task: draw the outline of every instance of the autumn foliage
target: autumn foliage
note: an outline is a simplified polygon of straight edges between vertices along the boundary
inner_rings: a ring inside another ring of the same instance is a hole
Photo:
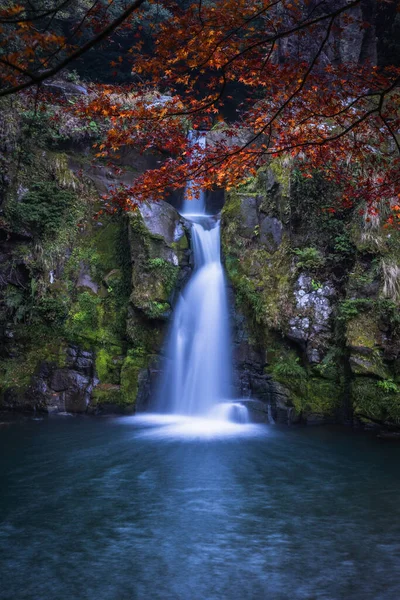
[[[120,3],[120,13],[109,15],[111,2],[96,2],[88,13],[86,25],[93,35],[85,44],[94,44],[106,27],[112,30],[121,26],[130,28],[132,44],[120,61],[130,60],[134,81],[131,86],[92,85],[90,94],[72,107],[81,118],[97,118],[108,131],[96,148],[97,156],[112,160],[123,146],[132,146],[141,151],[161,151],[169,155],[159,168],[145,173],[130,187],[120,188],[107,200],[109,210],[117,206],[127,209],[136,202],[163,197],[167,190],[182,188],[190,178],[197,187],[229,189],[244,182],[275,156],[287,155],[308,178],[316,169],[339,186],[342,207],[364,206],[371,215],[385,207],[388,225],[400,222],[400,69],[396,66],[379,68],[371,62],[339,58],[335,53],[338,42],[353,28],[366,29],[371,26],[354,15],[361,1],[267,0],[216,0],[191,3],[149,0]],[[82,26],[70,41],[49,31],[38,31],[21,6],[12,6],[0,12],[0,19],[8,36],[17,33],[18,47],[10,52],[10,38],[5,37],[0,62],[4,94],[38,85],[46,75],[69,63],[70,57],[82,52]],[[150,24],[150,34],[144,37],[141,23],[150,5],[162,6],[168,17]],[[187,141],[187,129],[212,130],[205,150]],[[230,94],[239,95],[236,121],[226,123],[222,117],[225,103]],[[118,71],[119,59],[111,65]],[[54,63],[54,52],[60,60]]]

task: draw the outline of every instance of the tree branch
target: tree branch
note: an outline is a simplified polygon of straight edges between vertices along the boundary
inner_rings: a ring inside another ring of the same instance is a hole
[[[96,36],[90,40],[80,48],[67,57],[54,67],[33,78],[33,80],[26,82],[20,84],[2,91],[0,91],[0,97],[2,97],[21,91],[30,87],[33,85],[38,85],[48,78],[53,76],[72,62],[80,57],[93,47],[112,33],[138,9],[147,1],[145,0],[135,0],[125,11]]]

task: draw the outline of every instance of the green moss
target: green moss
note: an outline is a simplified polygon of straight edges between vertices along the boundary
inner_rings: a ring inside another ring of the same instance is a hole
[[[11,183],[7,189],[6,212],[10,222],[6,226],[10,230],[29,230],[33,235],[33,241],[14,245],[12,260],[18,265],[23,261],[30,278],[26,287],[10,286],[0,308],[2,327],[12,326],[14,337],[10,344],[15,355],[13,359],[2,361],[0,365],[0,384],[2,392],[9,387],[17,387],[22,392],[28,385],[37,365],[46,359],[62,367],[65,363],[64,348],[68,342],[96,352],[97,370],[103,383],[113,386],[119,385],[121,358],[126,349],[126,318],[131,282],[131,260],[126,216],[118,215],[111,217],[103,215],[102,224],[93,222],[91,218],[98,202],[98,195],[90,183],[76,178],[69,166],[67,155],[48,150],[45,132],[36,127],[36,133],[43,137],[33,145],[20,139],[21,148],[18,173],[8,170]],[[85,287],[77,288],[77,281],[82,272],[88,273],[99,289],[98,295]],[[49,271],[62,272],[53,284],[49,282]],[[23,197],[18,199],[21,188],[28,190]],[[22,115],[22,121],[27,122],[31,115]],[[33,128],[40,122],[34,121]]]
[[[45,238],[49,238],[54,239],[62,228],[67,229],[75,227],[80,214],[77,198],[75,194],[68,190],[62,189],[54,182],[45,181],[32,184],[28,192],[23,196],[22,200],[14,202],[8,202],[6,209],[6,217],[17,231],[26,229],[32,232],[34,236],[40,239]]]
[[[306,247],[304,248],[294,248],[293,252],[297,258],[297,265],[298,269],[316,270],[322,267],[324,263],[324,259],[322,254],[317,248],[313,247]]]
[[[103,275],[118,266],[120,262],[118,254],[118,250],[120,242],[121,226],[115,219],[108,218],[105,222],[104,226],[98,227],[97,231],[93,232],[93,236],[91,236],[90,245],[97,255],[96,259],[98,262],[98,270],[101,270],[101,274]]]
[[[293,351],[280,353],[276,355],[274,364],[269,370],[275,380],[283,384],[289,390],[291,403],[292,401],[297,413],[310,414],[310,413],[323,415],[325,417],[333,417],[336,413],[341,403],[341,398],[343,391],[337,377],[333,380],[329,380],[318,377],[312,377],[310,373],[300,364],[299,359]]]
[[[128,354],[124,360],[120,372],[120,385],[109,383],[102,383],[95,388],[92,395],[92,406],[108,404],[133,409],[136,400],[139,387],[139,379],[141,371],[147,366],[149,359],[149,355],[142,347],[135,350],[129,350]],[[107,353],[102,351],[97,355],[96,366],[99,376],[103,375],[104,378],[109,377],[111,356]]]
[[[22,326],[20,330],[16,328],[16,341],[23,349],[23,353],[12,358],[8,359],[2,360],[0,364],[0,398],[8,388],[12,388],[22,393],[27,389],[36,370],[39,364],[44,361],[54,363],[61,367],[65,366],[66,362],[66,343],[56,335],[52,337],[50,332],[34,326]],[[36,342],[40,339],[40,345]]]
[[[171,245],[172,248],[177,251],[184,251],[188,249],[189,248],[189,244],[188,239],[186,235],[183,235],[177,242],[173,242]]]
[[[142,351],[137,350],[130,352],[124,361],[121,371],[121,391],[125,403],[130,404],[134,404],[136,400],[139,386],[139,377],[141,370],[147,366],[150,357]]]
[[[59,294],[53,292],[57,291],[52,289],[49,294],[38,299],[36,306],[36,315],[41,320],[51,326],[58,327],[58,328],[62,327],[67,317],[69,300],[62,289]]]
[[[125,404],[122,396],[121,389],[120,385],[109,384],[105,383],[106,384],[100,384],[94,388],[91,398],[91,406],[94,407],[104,405],[120,406]]]
[[[353,299],[349,298],[351,299],[346,299],[340,302],[338,306],[337,317],[338,321],[345,323],[350,321],[359,315],[371,308],[372,303],[369,299],[363,298]],[[360,320],[365,320],[365,316],[360,316]]]
[[[101,314],[101,299],[94,294],[88,291],[78,294],[76,301],[73,305],[70,311],[67,327],[70,336],[75,339],[85,338],[91,340],[95,340],[97,336],[97,332],[99,328],[99,318]]]
[[[379,345],[380,339],[380,334],[374,313],[366,312],[360,313],[356,312],[355,316],[347,322],[346,333],[347,345],[354,348],[361,347],[371,349],[371,350]],[[354,305],[354,310],[357,311],[357,305],[351,304],[352,309]],[[346,313],[350,314],[350,309],[348,309]],[[347,301],[348,304],[351,301]]]
[[[148,270],[161,282],[167,298],[171,295],[172,291],[175,289],[179,273],[179,267],[174,265],[167,261],[161,258],[154,258],[148,260],[147,266]]]
[[[239,250],[237,257],[231,254],[226,257],[226,267],[228,275],[236,291],[236,299],[241,309],[250,316],[252,321],[256,324],[262,324],[270,328],[277,329],[284,326],[284,318],[291,300],[292,280],[292,275],[290,267],[290,256],[284,241],[275,253],[268,253],[264,248],[250,247]],[[234,246],[230,246],[230,251],[235,250]],[[229,247],[227,241],[225,247]]]
[[[38,363],[38,358],[37,353],[32,352],[28,352],[23,356],[2,361],[0,373],[0,394],[10,387],[21,391],[27,388]]]
[[[328,381],[317,378],[312,378],[307,381],[306,404],[306,408],[315,413],[321,413],[325,415],[334,416],[340,407],[342,402],[343,388],[337,381]]]
[[[272,160],[269,166],[279,184],[280,184],[282,192],[284,196],[288,197],[290,193],[290,188],[292,173],[292,161],[285,157],[279,157]]]
[[[239,193],[231,192],[228,194],[226,194],[226,201],[222,210],[222,218],[228,222],[234,220],[239,217],[240,213],[241,205],[241,197]]]
[[[359,352],[355,349],[352,350],[350,356],[350,364],[352,372],[359,375],[373,375],[379,378],[385,379],[388,378],[389,374],[388,370],[382,359],[381,353],[377,347],[376,349],[366,355],[364,352]]]
[[[171,309],[170,303],[164,303],[155,301],[151,301],[147,302],[143,305],[143,310],[148,317],[152,319],[164,319],[168,317]]]
[[[328,380],[337,381],[341,378],[343,370],[343,361],[345,357],[345,349],[338,346],[331,346],[322,361],[322,362],[317,365],[313,366],[312,371],[313,374]]]
[[[104,348],[102,348],[97,351],[96,355],[95,366],[97,375],[101,382],[108,382],[112,363],[112,357],[108,351]]]
[[[164,333],[163,323],[159,320],[148,320],[143,313],[141,315],[136,311],[130,314],[127,321],[127,335],[131,348],[135,351],[144,351],[150,354],[155,353],[160,346],[165,332]]]
[[[299,385],[302,385],[307,376],[306,370],[301,366],[299,357],[293,352],[289,352],[280,355],[278,359],[277,358],[271,370],[274,379],[284,384],[288,380],[292,380],[297,381]]]
[[[389,386],[383,387],[380,382],[373,378],[367,377],[357,377],[352,384],[353,407],[355,415],[368,420],[369,419],[384,422],[400,423],[400,395],[399,390]]]
[[[150,235],[148,230],[145,225],[142,217],[139,211],[137,210],[128,214],[129,221],[129,225],[131,232],[131,239],[136,247],[147,250],[150,248],[150,240],[149,242]]]
[[[179,267],[173,265],[161,258],[149,259],[146,263],[135,268],[133,275],[133,290],[130,298],[131,304],[144,313],[149,319],[157,319],[164,318],[169,312],[171,308],[169,301],[172,293],[175,288],[179,272]]]

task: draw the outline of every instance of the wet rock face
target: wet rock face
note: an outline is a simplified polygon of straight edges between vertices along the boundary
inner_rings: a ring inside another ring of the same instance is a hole
[[[56,95],[64,98],[68,100],[70,98],[88,94],[86,87],[82,85],[75,84],[75,83],[63,80],[48,80],[43,83],[43,85],[47,90]]]
[[[96,270],[88,259],[77,261],[75,275],[71,278],[72,298],[65,316],[72,329],[67,331],[69,340],[77,338],[77,342],[67,345],[61,328],[59,338],[46,338],[39,353],[30,338],[28,351],[15,323],[0,332],[5,343],[2,351],[7,361],[4,380],[0,381],[1,407],[5,409],[87,413],[94,414],[108,412],[134,412],[136,400],[143,408],[153,391],[160,368],[158,358],[164,339],[167,325],[177,294],[191,272],[188,225],[169,203],[159,202],[149,206],[141,206],[139,210],[131,215],[130,224],[118,231],[110,224],[102,237],[100,228],[99,246],[93,245],[96,264]],[[9,248],[4,254],[5,271],[0,255],[0,287],[15,282],[26,289],[30,287],[31,273],[23,271],[24,262],[11,268],[15,240],[8,240]],[[56,282],[51,281],[49,286],[52,293],[65,294],[60,274],[56,274]],[[122,268],[115,255],[122,248],[125,253]],[[74,317],[82,326],[74,326]],[[14,359],[17,372],[12,368]]]
[[[245,317],[240,312],[235,305],[234,292],[231,287],[228,290],[228,297],[230,309],[230,320],[232,328],[232,338],[233,344],[232,357],[234,369],[233,375],[235,390],[238,394],[240,398],[249,398],[253,396],[254,389],[256,386],[256,382],[262,380],[264,363],[262,353],[251,343]],[[258,390],[265,400],[267,399],[267,386],[257,385]]]
[[[391,234],[378,221],[373,227],[361,221],[357,212],[327,218],[321,211],[321,197],[335,199],[338,191],[317,175],[310,184],[298,177],[288,164],[273,161],[270,167],[239,190],[228,194],[222,214],[222,237],[226,268],[232,285],[234,301],[234,360],[237,385],[241,395],[267,403],[275,421],[289,423],[300,421],[311,424],[339,421],[348,423],[359,419],[392,425],[400,423],[400,348],[398,275],[400,258],[400,238]]]
[[[90,403],[91,393],[97,381],[94,374],[94,352],[83,350],[76,346],[69,346],[66,350],[66,366],[61,368],[56,363],[48,362],[43,362],[39,364],[28,388],[22,395],[12,388],[6,391],[3,403],[3,408],[15,409],[36,410],[52,413],[57,412],[68,412],[81,413],[86,412]]]
[[[235,392],[249,410],[252,421],[257,422],[291,424],[300,422],[300,416],[293,407],[290,398],[290,392],[285,386],[274,380],[271,374],[265,372],[267,361],[266,353],[256,348],[249,335],[246,319],[235,306],[234,299],[234,292],[230,289],[229,297],[231,309],[231,315],[233,347],[234,380]]]
[[[331,338],[331,316],[333,308],[332,300],[337,296],[334,286],[330,283],[319,284],[317,289],[311,277],[301,274],[298,278],[294,288],[295,306],[295,315],[289,321],[289,328],[287,332],[287,337],[304,345],[310,363],[319,363],[322,359]]]
[[[170,317],[176,291],[187,277],[190,271],[189,261],[190,257],[188,238],[188,225],[171,205],[165,202],[161,201],[150,205],[143,205],[131,216],[130,241],[132,268],[132,292],[130,297],[132,321],[136,317],[145,319],[150,327],[157,321],[165,321]]]
[[[338,19],[338,26],[331,32],[329,43],[323,46],[320,60],[324,65],[346,63],[360,63],[369,62],[373,64],[377,64],[377,43],[375,23],[376,19],[376,2],[372,0],[362,0],[357,6],[353,6]],[[321,45],[326,29],[315,30],[312,40],[308,35],[307,39],[289,37],[278,41],[278,55],[282,61],[289,60],[293,57],[297,57],[299,52],[311,60]],[[333,11],[341,6],[345,6],[345,2],[334,0],[327,1],[322,4],[316,0],[311,0],[307,5],[310,15],[316,16],[322,12]]]
[[[270,251],[274,251],[281,245],[282,239],[283,226],[281,221],[274,217],[270,217],[266,216],[261,222],[259,227],[260,243],[266,245]]]
[[[138,210],[139,210],[150,236],[161,236],[166,244],[172,244],[178,242],[185,234],[180,216],[172,206],[163,201],[146,204],[142,204]]]
[[[167,325],[180,290],[191,274],[191,253],[189,247],[190,224],[168,203],[161,201],[141,206],[130,217],[130,230],[129,234],[132,270],[132,282],[127,324],[127,333],[133,354],[141,357],[141,367],[136,371],[134,385],[137,386],[137,405],[139,409],[145,407],[154,391],[160,373],[161,363],[159,357],[166,333]]]
[[[260,244],[265,247],[268,251],[273,252],[278,249],[282,241],[283,231],[283,224],[278,218],[265,215],[260,209],[260,205],[262,201],[262,197],[258,196],[247,196],[244,194],[240,202],[239,212],[240,216],[237,224],[240,235],[245,238],[250,239],[257,237]],[[268,184],[272,185],[271,180]]]
[[[255,234],[255,228],[259,226],[258,205],[257,198],[253,196],[245,196],[241,199],[240,206],[240,217],[238,221],[238,225],[240,233],[243,237],[250,238]]]

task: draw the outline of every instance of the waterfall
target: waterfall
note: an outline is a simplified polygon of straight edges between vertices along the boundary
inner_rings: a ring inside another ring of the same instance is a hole
[[[192,225],[192,245],[194,256],[195,269],[177,304],[167,345],[167,366],[162,379],[158,395],[158,406],[164,412],[189,415],[207,415],[217,403],[230,398],[232,394],[229,326],[228,319],[228,308],[224,275],[220,257],[220,222],[211,215],[201,217],[191,217]]]
[[[190,199],[190,182],[186,188],[181,214],[191,223],[191,236],[194,261],[194,270],[190,279],[180,296],[174,314],[166,345],[164,368],[156,396],[154,408],[160,412],[169,414],[202,417],[208,420],[242,423],[248,423],[248,412],[246,407],[237,402],[232,402],[233,393],[231,349],[229,325],[229,316],[225,278],[220,255],[220,220],[215,216],[205,214],[204,193],[197,199]],[[204,149],[206,143],[204,134],[193,132],[189,137],[191,143]]]
[[[204,215],[206,211],[205,202],[205,194],[203,190],[200,191],[197,196],[191,197],[193,188],[192,183],[188,182],[185,191],[182,207],[180,211],[182,215],[198,215],[196,216]],[[189,144],[194,148],[194,154],[199,153],[206,147],[206,136],[204,132],[191,130],[188,135]],[[197,147],[200,150],[196,150]]]

